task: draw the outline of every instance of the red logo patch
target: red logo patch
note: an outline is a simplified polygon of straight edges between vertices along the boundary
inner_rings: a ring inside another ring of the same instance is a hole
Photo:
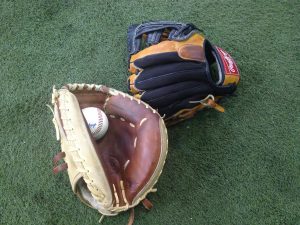
[[[218,47],[216,47],[216,48],[219,53],[219,54],[221,57],[222,62],[224,66],[225,72],[227,74],[235,75],[239,76],[239,72],[236,64],[234,60],[227,52],[222,49]]]

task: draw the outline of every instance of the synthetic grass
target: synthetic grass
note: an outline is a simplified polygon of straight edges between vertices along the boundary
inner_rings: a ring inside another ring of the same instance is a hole
[[[192,22],[204,30],[209,39],[229,52],[236,60],[243,77],[236,96],[222,102],[227,112],[223,114],[210,110],[201,112],[194,118],[169,129],[169,155],[162,175],[157,185],[158,192],[149,196],[155,206],[149,213],[139,206],[136,211],[136,224],[179,225],[224,224],[300,224],[300,156],[299,152],[300,112],[299,44],[300,4],[297,0],[286,1],[264,0],[222,1],[213,0],[157,1],[150,0],[130,1],[73,1],[69,0],[19,1],[2,0],[0,4],[0,88],[1,92],[0,109],[1,126],[0,131],[1,156],[0,161],[0,224],[8,225],[25,224],[70,225],[96,224],[100,214],[85,206],[72,194],[66,173],[55,176],[51,173],[52,165],[51,159],[60,147],[55,138],[51,112],[44,106],[50,102],[52,85],[60,86],[70,82],[103,84],[125,91],[127,73],[126,62],[126,29],[130,24],[159,19]],[[129,214],[123,213],[116,217],[104,219],[103,224],[126,224]]]

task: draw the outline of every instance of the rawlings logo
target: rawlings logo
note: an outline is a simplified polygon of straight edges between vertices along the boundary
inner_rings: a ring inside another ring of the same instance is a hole
[[[225,60],[226,60],[228,67],[230,71],[231,72],[235,73],[236,71],[234,67],[234,63],[232,59],[227,52],[225,52],[221,49],[218,50],[223,54]]]
[[[220,48],[218,46],[217,49],[221,55],[222,60],[226,68],[228,74],[229,73],[238,74],[238,70],[236,65],[234,61],[230,55],[226,52]]]

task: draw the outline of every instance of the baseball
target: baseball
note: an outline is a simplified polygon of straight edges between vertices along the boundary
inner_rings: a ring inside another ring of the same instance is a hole
[[[94,138],[97,140],[103,137],[107,131],[108,127],[108,121],[107,117],[103,111],[98,108],[94,107],[88,107],[83,109],[82,110],[83,114],[88,124],[90,130]]]

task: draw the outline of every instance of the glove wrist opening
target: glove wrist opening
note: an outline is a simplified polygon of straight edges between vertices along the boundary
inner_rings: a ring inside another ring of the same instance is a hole
[[[208,66],[209,81],[210,79],[215,85],[219,86],[224,80],[224,74],[222,70],[221,64],[218,57],[218,54],[214,48],[210,43],[209,41],[205,40],[204,46],[205,50],[205,54]]]

